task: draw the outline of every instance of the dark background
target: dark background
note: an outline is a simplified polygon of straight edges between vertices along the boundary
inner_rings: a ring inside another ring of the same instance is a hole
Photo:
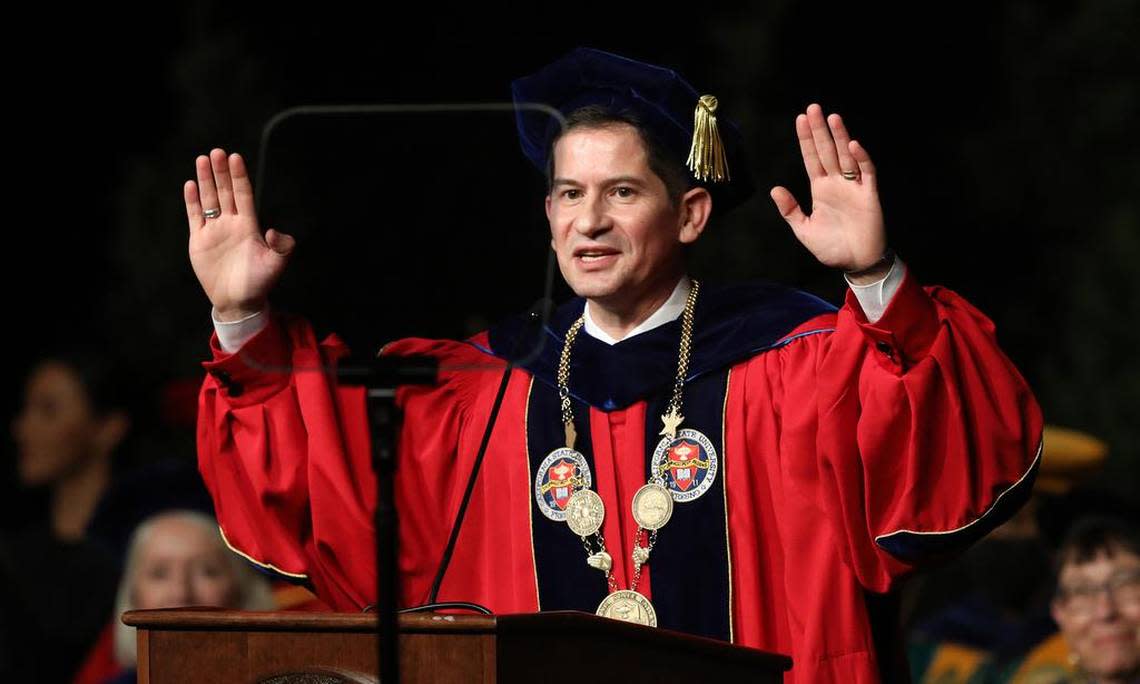
[[[191,455],[192,432],[166,421],[157,390],[175,380],[197,383],[210,329],[209,306],[188,264],[181,184],[192,175],[194,156],[216,145],[254,157],[262,127],[273,114],[296,104],[498,102],[509,100],[508,84],[581,43],[675,68],[701,91],[714,93],[745,131],[759,188],[755,199],[717,222],[694,254],[693,273],[713,281],[767,276],[839,301],[845,284],[800,247],[767,198],[768,187],[783,183],[808,202],[792,121],[812,101],[839,112],[876,161],[892,244],[924,283],[952,286],[995,320],[1001,342],[1038,394],[1049,422],[1087,431],[1108,441],[1112,456],[1095,484],[1129,498],[1138,492],[1140,344],[1140,200],[1137,193],[1137,3],[1109,0],[1095,3],[994,2],[968,9],[905,12],[787,2],[715,7],[701,3],[675,10],[581,5],[453,12],[432,5],[409,17],[375,5],[368,11],[324,4],[288,10],[211,2],[140,10],[40,8],[47,17],[10,28],[26,40],[7,46],[10,78],[6,247],[8,361],[3,372],[3,415],[16,410],[24,376],[34,356],[55,340],[86,340],[126,355],[135,368],[127,379],[150,397],[139,423],[158,436],[148,448]],[[327,121],[281,129],[283,149],[308,150],[272,157],[265,224],[299,235],[300,249],[275,298],[275,305],[311,315],[322,330],[339,330],[357,347],[370,348],[413,329],[423,334],[463,334],[506,312],[524,308],[540,295],[546,242],[541,179],[523,160],[507,118],[408,116],[396,119]],[[6,441],[4,473],[11,471],[11,440]]]

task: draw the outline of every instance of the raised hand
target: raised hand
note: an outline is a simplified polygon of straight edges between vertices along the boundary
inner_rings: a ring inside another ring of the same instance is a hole
[[[196,159],[197,182],[190,180],[184,184],[184,196],[189,224],[189,256],[195,273],[221,320],[234,320],[263,310],[270,290],[282,273],[295,244],[293,237],[271,229],[262,235],[257,221],[252,187],[244,161],[238,153],[227,155],[222,149],[213,149],[208,157],[203,155]],[[208,219],[210,209],[220,213]]]
[[[866,150],[849,135],[840,116],[833,113],[825,121],[822,109],[818,104],[812,104],[796,118],[795,124],[804,163],[810,182],[812,214],[806,215],[790,191],[781,186],[774,187],[770,194],[778,209],[802,244],[823,264],[846,271],[863,271],[879,264],[886,247],[886,238],[874,167]],[[878,275],[872,271],[869,277]]]

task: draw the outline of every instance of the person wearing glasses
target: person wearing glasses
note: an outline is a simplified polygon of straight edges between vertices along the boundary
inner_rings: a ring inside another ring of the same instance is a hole
[[[1069,648],[1069,660],[1077,672],[1077,681],[1099,684],[1135,684],[1140,681],[1140,539],[1134,529],[1114,518],[1084,518],[1073,525],[1056,556],[1057,583],[1051,611]]]

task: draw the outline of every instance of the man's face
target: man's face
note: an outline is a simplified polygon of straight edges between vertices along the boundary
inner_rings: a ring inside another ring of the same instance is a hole
[[[1066,564],[1062,569],[1058,581],[1059,596],[1053,603],[1053,614],[1070,648],[1080,659],[1081,667],[1090,673],[1105,678],[1136,673],[1140,668],[1140,557],[1119,549],[1111,555],[1101,553],[1088,562]]]
[[[628,308],[666,288],[672,288],[681,272],[681,246],[685,238],[679,209],[672,205],[664,182],[649,168],[647,151],[636,128],[624,123],[598,128],[579,128],[566,133],[554,147],[552,190],[545,203],[554,247],[563,276],[576,294],[609,305]]]

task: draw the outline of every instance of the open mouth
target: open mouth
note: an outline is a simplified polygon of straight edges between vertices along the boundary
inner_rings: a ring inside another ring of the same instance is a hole
[[[579,270],[584,273],[604,272],[614,268],[619,257],[618,252],[585,252],[575,255],[574,262]]]
[[[600,262],[610,257],[616,256],[619,252],[613,248],[595,247],[588,248],[580,248],[574,251],[574,257],[587,264]]]

